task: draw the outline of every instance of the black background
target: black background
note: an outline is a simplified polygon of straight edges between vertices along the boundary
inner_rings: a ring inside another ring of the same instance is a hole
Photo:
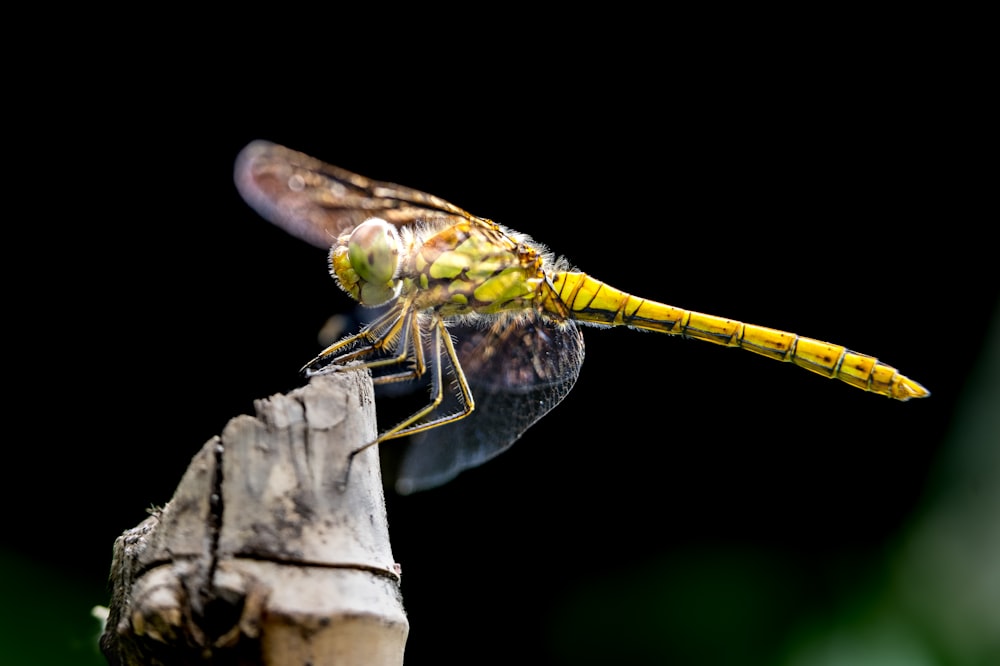
[[[139,75],[114,71],[120,53],[63,73],[72,85],[51,93],[52,121],[25,122],[17,138],[22,159],[7,191],[24,207],[7,225],[41,232],[11,246],[12,357],[18,406],[10,415],[25,428],[6,445],[7,466],[24,482],[4,484],[5,547],[88,580],[104,580],[115,536],[144,519],[146,507],[167,501],[192,455],[234,415],[252,412],[252,401],[302,384],[297,369],[318,350],[316,335],[327,316],[353,308],[326,273],[326,255],[269,225],[242,202],[232,183],[232,159],[253,138],[278,142],[365,175],[418,188],[532,236],[580,268],[620,288],[674,305],[794,331],[877,356],[932,389],[933,398],[901,405],[744,352],[629,330],[586,330],[587,359],[574,392],[505,455],[440,489],[407,498],[388,496],[391,535],[411,624],[407,663],[467,663],[468,657],[557,659],[568,611],[595,586],[708,552],[779,562],[791,582],[773,624],[754,638],[765,655],[801,616],[828,603],[892,542],[919,504],[999,295],[982,216],[969,201],[984,181],[965,159],[977,138],[965,119],[976,99],[932,54],[831,41],[824,48],[746,43],[728,50],[645,41],[615,58],[583,48],[518,66],[511,51],[461,70],[462,53],[436,48],[427,61],[368,62],[356,53],[318,59],[252,42],[205,67],[154,58]],[[674,608],[653,582],[633,593],[650,607]]]

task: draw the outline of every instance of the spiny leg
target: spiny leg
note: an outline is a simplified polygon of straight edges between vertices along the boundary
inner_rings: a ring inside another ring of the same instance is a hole
[[[339,484],[341,490],[346,489],[353,460],[356,455],[372,446],[381,442],[429,430],[465,418],[475,410],[475,402],[449,333],[443,320],[435,318],[432,338],[432,372],[431,401],[424,407],[393,427],[382,433],[374,440],[350,452],[346,463],[344,475]],[[441,404],[444,395],[443,366],[440,352],[443,345],[461,394],[462,411],[445,415],[424,423],[417,423],[422,419],[436,410]]]
[[[437,319],[434,324],[434,351],[435,377],[432,389],[432,400],[427,406],[379,436],[378,441],[384,441],[414,434],[428,430],[463,419],[475,410],[475,401],[454,347],[451,337],[443,320]],[[440,350],[443,345],[448,361],[453,370],[463,406],[460,412],[451,413],[423,423],[416,423],[421,419],[430,414],[439,407],[444,395],[443,368]]]
[[[373,378],[375,385],[417,379],[426,372],[417,315],[410,309],[394,308],[356,334],[343,339],[332,345],[307,364],[303,369],[307,376],[348,369],[380,368],[399,365],[412,360],[414,365],[407,370]],[[392,355],[368,361],[363,359],[369,355]],[[352,361],[360,361],[359,365],[347,367]],[[361,346],[351,349],[355,344]]]
[[[384,350],[399,331],[404,315],[399,307],[394,307],[356,333],[341,339],[329,346],[301,369],[308,376],[321,373],[332,365],[340,366],[369,354]],[[351,349],[356,345],[363,345],[356,349]]]
[[[403,351],[391,361],[396,364],[401,364],[407,361],[412,361],[412,367],[396,373],[380,375],[373,378],[373,384],[381,385],[420,379],[426,372],[426,367],[423,346],[423,340],[420,329],[419,317],[414,314],[410,313],[404,326],[400,347]],[[412,356],[407,350],[412,348]],[[390,364],[383,362],[380,366]],[[375,367],[370,364],[365,367]]]

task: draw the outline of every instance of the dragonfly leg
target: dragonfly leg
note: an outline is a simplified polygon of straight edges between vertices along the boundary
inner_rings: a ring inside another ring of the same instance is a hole
[[[380,442],[414,434],[428,430],[463,419],[473,412],[475,408],[474,398],[454,348],[452,340],[443,320],[436,320],[433,334],[433,358],[434,370],[430,403],[397,425],[381,434],[376,441]],[[443,365],[440,352],[443,347],[453,371],[462,403],[462,410],[422,422],[420,420],[432,413],[440,406],[444,396]]]
[[[387,384],[418,379],[426,373],[426,367],[423,346],[423,340],[420,329],[419,317],[411,316],[405,327],[400,345],[403,351],[390,362],[401,364],[406,361],[412,361],[412,365],[407,369],[396,373],[379,375],[373,378],[373,383],[377,385]],[[406,351],[412,350],[412,355]]]
[[[381,442],[426,431],[465,418],[475,410],[474,398],[458,358],[450,335],[443,320],[437,319],[434,325],[432,355],[433,377],[431,389],[431,401],[424,407],[390,429],[382,433],[374,440],[350,452],[342,479],[338,485],[342,491],[346,489],[352,462],[355,456],[365,450]],[[448,414],[425,422],[420,421],[440,407],[444,394],[443,365],[441,355],[442,345],[455,376],[463,407],[461,411]],[[420,363],[424,362],[421,356]]]
[[[352,361],[360,361],[360,365],[350,367],[353,369],[373,369],[401,365],[409,361],[413,362],[412,367],[404,371],[376,376],[372,379],[377,385],[420,378],[426,371],[417,316],[409,309],[401,310],[394,308],[356,334],[343,339],[332,345],[303,367],[303,371],[309,376],[342,370]],[[372,360],[364,360],[371,355],[383,357]]]

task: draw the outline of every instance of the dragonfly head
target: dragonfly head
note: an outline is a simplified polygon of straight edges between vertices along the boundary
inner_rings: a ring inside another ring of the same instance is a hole
[[[330,258],[331,272],[343,289],[363,305],[376,306],[384,304],[398,296],[402,283],[397,277],[401,244],[398,232],[394,226],[379,218],[370,218],[358,226],[348,235],[342,236],[331,250]]]

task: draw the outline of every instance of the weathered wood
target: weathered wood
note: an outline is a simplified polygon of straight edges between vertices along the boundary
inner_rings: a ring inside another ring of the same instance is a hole
[[[408,627],[399,592],[399,568],[393,560],[389,542],[377,447],[371,447],[354,458],[347,487],[340,486],[349,452],[376,437],[372,384],[366,372],[347,372],[314,378],[307,387],[256,402],[257,417],[239,416],[229,421],[221,436],[211,439],[194,458],[169,503],[116,540],[111,575],[114,590],[107,627],[100,643],[110,664],[353,664],[397,666],[402,662]]]

